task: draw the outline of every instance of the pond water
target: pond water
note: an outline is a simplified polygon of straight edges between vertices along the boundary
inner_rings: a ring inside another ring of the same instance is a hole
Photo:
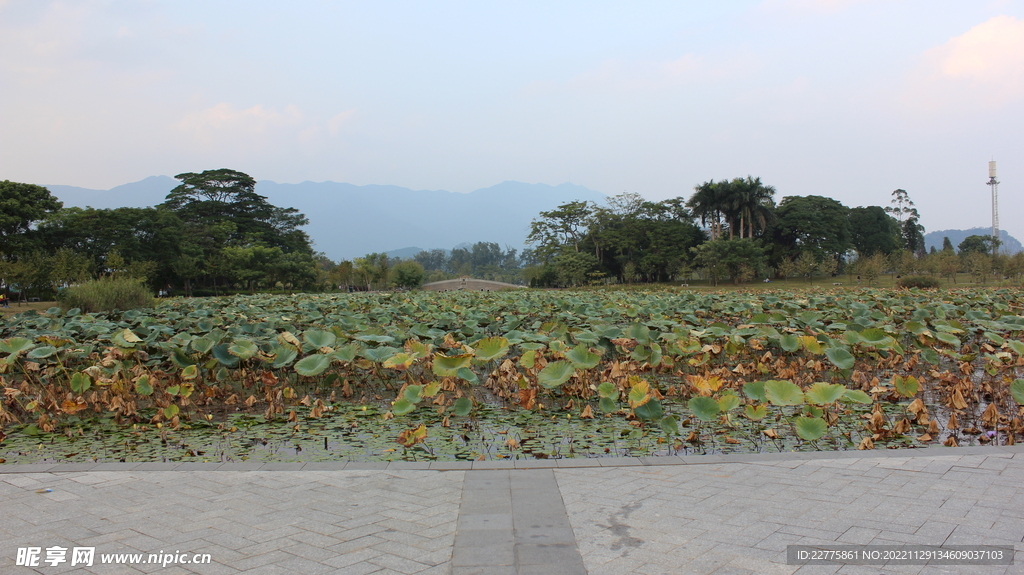
[[[324,416],[313,420],[300,412],[295,422],[265,422],[261,415],[235,414],[219,422],[196,421],[175,430],[148,425],[121,427],[108,420],[83,421],[71,436],[51,434],[27,434],[13,429],[0,447],[0,459],[7,463],[75,462],[228,461],[300,462],[340,460],[363,461],[479,460],[743,453],[855,449],[864,433],[862,419],[869,411],[867,407],[851,408],[823,438],[810,443],[799,439],[780,417],[751,422],[737,412],[727,419],[704,423],[680,413],[680,437],[668,437],[657,425],[626,421],[622,416],[582,419],[563,411],[510,410],[484,405],[467,417],[450,417],[446,428],[442,416],[426,409],[408,417],[384,419],[382,407],[338,404]],[[423,442],[407,448],[397,442],[399,434],[415,425],[423,424],[428,434]],[[907,435],[877,447],[922,447],[921,443]],[[776,430],[778,438],[769,438],[762,431]],[[665,403],[669,413],[674,411],[669,401]]]

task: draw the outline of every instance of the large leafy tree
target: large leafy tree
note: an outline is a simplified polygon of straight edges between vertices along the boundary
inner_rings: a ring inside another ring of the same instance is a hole
[[[849,208],[834,199],[820,196],[785,196],[777,209],[776,242],[792,255],[809,250],[819,262],[826,256],[840,261],[852,245],[852,237],[848,215]]]
[[[766,266],[765,252],[759,240],[733,238],[735,239],[722,239],[706,242],[692,249],[695,256],[694,264],[708,272],[709,277],[716,286],[722,278],[729,277],[737,284],[750,281],[756,277]]]
[[[31,233],[34,224],[44,219],[49,215],[61,209],[62,203],[50,193],[48,189],[42,186],[5,180],[0,183],[0,257],[7,257],[23,255],[39,246],[35,244]]]
[[[762,232],[773,221],[775,205],[774,200],[775,188],[762,183],[760,179],[748,175],[746,178],[738,178],[716,182],[712,180],[696,186],[695,191],[686,204],[701,221],[702,226],[709,227],[712,240],[725,236],[723,231],[728,228],[729,238],[755,238],[755,229]]]
[[[852,208],[849,213],[849,219],[852,243],[861,258],[869,257],[877,253],[888,255],[899,248],[901,243],[901,231],[899,223],[880,206],[869,206]]]
[[[268,247],[279,247],[285,253],[296,251],[312,252],[307,235],[300,228],[308,223],[308,219],[294,208],[277,207],[267,202],[267,198],[255,192],[255,180],[247,174],[229,169],[220,169],[194,173],[185,173],[174,176],[183,182],[171,191],[161,206],[174,212],[196,232],[218,244],[223,239],[227,245],[240,246],[259,244]]]
[[[39,225],[38,232],[46,246],[52,250],[65,248],[88,258],[95,270],[102,268],[107,254],[115,252],[127,262],[156,262],[156,270],[153,279],[157,285],[164,285],[174,280],[178,275],[173,268],[173,262],[181,256],[183,239],[187,237],[186,229],[179,217],[170,211],[154,208],[131,208],[101,209],[72,207],[64,209],[50,217]]]
[[[580,243],[586,234],[587,228],[587,222],[593,211],[593,207],[589,202],[581,201],[573,201],[562,205],[551,211],[540,212],[539,217],[531,223],[531,231],[527,238],[527,244],[536,245],[535,251],[546,260],[553,257],[562,251],[563,246],[572,246],[574,252],[580,252]]]
[[[918,257],[923,257],[925,253],[924,228],[919,222],[920,215],[908,193],[902,189],[897,189],[892,192],[891,206],[885,208],[886,212],[893,216],[899,224],[903,246],[906,250]]]

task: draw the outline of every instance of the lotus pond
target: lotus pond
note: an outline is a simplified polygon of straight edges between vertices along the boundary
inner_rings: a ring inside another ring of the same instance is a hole
[[[205,461],[428,460],[584,457],[914,447],[940,442],[949,445],[1013,443],[1020,437],[1024,386],[1024,303],[1018,290],[893,291],[864,289],[853,291],[727,293],[659,292],[468,292],[270,296],[169,300],[154,309],[92,315],[58,309],[20,314],[0,325],[0,459],[8,463],[52,461]]]

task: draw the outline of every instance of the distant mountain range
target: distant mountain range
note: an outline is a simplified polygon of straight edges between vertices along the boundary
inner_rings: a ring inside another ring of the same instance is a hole
[[[450,249],[461,243],[490,242],[521,249],[529,232],[530,223],[540,213],[570,201],[580,200],[604,203],[605,195],[582,186],[565,183],[557,186],[509,181],[468,193],[457,193],[440,190],[413,190],[397,186],[377,185],[357,186],[352,184],[331,182],[304,182],[297,184],[282,184],[271,181],[258,181],[255,190],[277,206],[298,208],[311,222],[305,229],[314,242],[314,249],[324,252],[333,260],[351,259],[373,252],[401,251],[406,258],[407,246]],[[178,180],[167,176],[154,176],[107,190],[98,190],[51,184],[48,189],[67,206],[106,208],[152,206],[163,202],[169,191],[178,185]]]
[[[985,228],[977,227],[966,230],[953,229],[936,231],[925,234],[925,246],[929,251],[933,245],[937,250],[941,250],[943,246],[943,238],[948,237],[954,249],[965,239],[970,235],[991,236],[992,232],[991,228]],[[1000,238],[1003,243],[1000,249],[1000,253],[1013,254],[1024,250],[1024,246],[1020,241],[1009,235],[1006,230],[999,230]]]

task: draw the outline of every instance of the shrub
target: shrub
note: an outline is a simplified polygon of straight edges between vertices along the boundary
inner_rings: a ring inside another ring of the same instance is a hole
[[[62,290],[58,295],[58,301],[64,309],[78,308],[87,313],[117,310],[127,310],[146,307],[154,307],[153,293],[143,285],[143,280],[132,278],[118,278],[104,277]]]
[[[898,280],[896,284],[897,287],[908,288],[938,288],[940,284],[939,280],[935,278],[927,276],[908,276]]]

